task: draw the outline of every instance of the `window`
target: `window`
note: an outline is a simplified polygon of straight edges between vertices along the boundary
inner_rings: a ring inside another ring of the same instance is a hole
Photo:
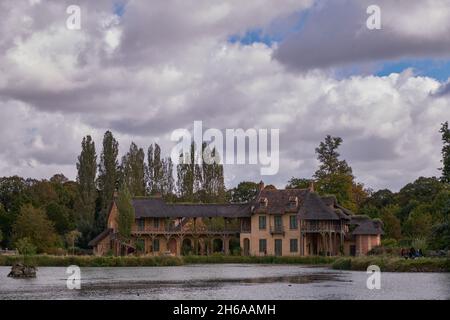
[[[267,243],[266,239],[260,239],[259,242],[259,252],[262,253],[266,254],[267,252]]]
[[[145,227],[145,220],[143,219],[137,219],[137,230],[140,231],[144,231]]]
[[[158,218],[154,218],[153,222],[154,220],[154,227],[155,229],[159,229],[159,219]]]
[[[298,240],[296,239],[290,239],[290,252],[298,252]]]
[[[291,215],[290,218],[290,229],[298,229],[298,223],[297,216],[295,215]]]
[[[259,216],[259,229],[261,230],[265,230],[266,228],[266,216]]]
[[[153,251],[155,252],[159,252],[160,250],[160,244],[159,239],[154,239],[153,242]]]
[[[282,217],[281,215],[278,215],[274,216],[274,222],[275,228],[280,229],[282,228]]]

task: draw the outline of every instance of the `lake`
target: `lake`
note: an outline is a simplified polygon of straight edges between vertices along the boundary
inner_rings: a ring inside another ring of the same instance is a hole
[[[191,265],[171,267],[81,268],[82,286],[80,290],[69,290],[66,286],[67,273],[65,267],[39,267],[37,279],[14,279],[6,277],[11,267],[0,267],[0,299],[169,299],[261,299],[265,300],[282,299],[387,299],[441,299],[450,300],[450,273],[381,273],[381,289],[368,290],[366,286],[368,276],[365,272],[353,271],[338,271],[323,267],[315,267],[286,265],[222,264],[208,264],[206,265]]]

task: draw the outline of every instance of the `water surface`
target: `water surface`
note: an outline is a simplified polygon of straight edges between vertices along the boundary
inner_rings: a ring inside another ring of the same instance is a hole
[[[323,267],[315,267],[284,265],[223,264],[210,264],[206,265],[192,265],[171,267],[81,268],[82,286],[81,290],[68,290],[66,286],[67,275],[65,267],[39,267],[37,279],[13,279],[6,277],[11,267],[0,267],[0,299],[207,299],[260,299],[264,300],[283,299],[439,299],[450,300],[450,273],[381,273],[381,290],[368,290],[366,284],[368,275],[364,272],[350,271],[338,271]]]

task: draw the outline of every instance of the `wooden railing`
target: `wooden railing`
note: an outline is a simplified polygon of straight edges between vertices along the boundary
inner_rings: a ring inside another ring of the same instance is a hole
[[[340,225],[332,224],[313,224],[307,223],[301,225],[300,228],[302,232],[339,232],[343,231],[343,230]]]
[[[270,233],[273,234],[284,234],[285,231],[284,226],[271,226],[270,229]]]

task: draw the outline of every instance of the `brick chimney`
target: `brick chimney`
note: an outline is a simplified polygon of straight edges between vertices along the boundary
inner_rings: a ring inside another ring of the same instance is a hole
[[[260,191],[264,189],[264,182],[261,180],[259,183],[259,189]]]

